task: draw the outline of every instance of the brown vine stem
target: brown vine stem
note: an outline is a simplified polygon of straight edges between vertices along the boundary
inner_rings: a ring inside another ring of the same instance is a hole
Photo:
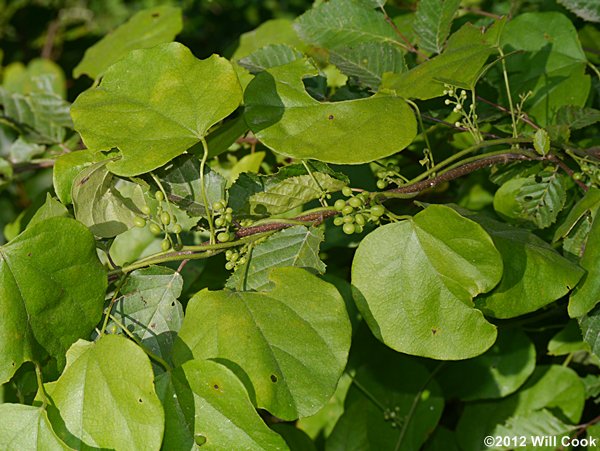
[[[13,169],[13,173],[20,173],[37,170],[38,169],[50,168],[54,166],[56,160],[52,159],[41,159],[39,160],[33,160],[29,162],[24,163],[20,163],[14,164]]]

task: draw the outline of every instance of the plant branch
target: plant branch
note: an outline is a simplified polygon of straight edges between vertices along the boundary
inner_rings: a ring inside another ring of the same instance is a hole
[[[19,163],[13,164],[13,172],[16,174],[30,171],[34,171],[38,169],[50,168],[55,165],[55,159],[39,159],[37,160],[32,160],[28,162]]]
[[[391,26],[394,31],[400,38],[404,43],[403,47],[409,51],[417,54],[426,60],[429,59],[427,55],[423,53],[413,45],[410,41],[399,29],[393,21],[386,12],[384,6],[379,6],[382,12],[387,23]]]
[[[477,96],[477,99],[503,112],[510,114],[510,110],[500,105],[481,97],[482,96]],[[540,129],[540,128],[537,124],[532,121],[526,113],[523,113],[523,114],[520,119],[525,123],[529,125],[536,130]]]

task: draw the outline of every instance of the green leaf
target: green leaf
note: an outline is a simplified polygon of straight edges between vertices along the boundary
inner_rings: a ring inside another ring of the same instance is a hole
[[[401,150],[411,143],[416,135],[416,121],[411,110],[403,99],[393,96],[377,94],[367,98],[331,103],[320,103],[306,92],[302,79],[306,76],[313,76],[319,73],[305,58],[259,73],[246,88],[244,99],[246,107],[245,115],[247,123],[258,139],[274,151],[295,158],[315,159],[320,161],[349,164],[359,164],[390,155]]]
[[[109,164],[108,169],[115,174],[126,176],[138,175],[158,168],[203,139],[210,127],[226,117],[237,108],[241,100],[241,89],[236,75],[229,61],[215,55],[203,60],[196,59],[186,47],[178,43],[169,43],[148,49],[134,50],[107,70],[100,85],[81,94],[72,106],[71,112],[75,126],[87,147],[93,150],[108,150],[117,146],[122,154],[122,159]]]
[[[503,217],[514,220],[518,223],[529,224],[541,229],[548,227],[553,224],[565,205],[566,199],[567,182],[564,176],[558,172],[558,168],[547,168],[540,173],[523,178],[514,178],[503,184],[497,191],[494,197],[494,209]]]
[[[584,106],[590,89],[590,77],[584,73],[587,61],[578,38],[575,27],[568,18],[557,12],[522,13],[507,24],[502,35],[501,43],[506,52],[519,52],[506,59],[509,79],[513,90],[513,96],[526,93],[531,90],[532,94],[524,105],[524,109],[539,125],[544,126],[551,123],[559,108],[566,105]]]
[[[567,125],[570,129],[577,130],[585,128],[600,121],[600,110],[570,105],[567,105],[560,108],[557,113],[556,123],[560,125]]]
[[[253,53],[262,48],[271,45],[284,44],[304,52],[307,46],[302,43],[294,29],[292,21],[288,19],[281,18],[282,19],[267,20],[254,30],[240,35],[240,44],[233,55],[232,59],[237,60],[241,59]]]
[[[352,283],[355,288],[355,301],[373,333],[388,346],[400,352],[443,360],[458,360],[476,356],[486,351],[496,340],[496,328],[485,320],[482,313],[473,306],[472,298],[478,294],[491,290],[500,280],[502,273],[502,261],[489,236],[479,225],[459,215],[449,207],[431,205],[410,220],[389,224],[379,228],[365,237],[356,251],[352,267]]]
[[[272,44],[264,47],[237,61],[239,65],[247,69],[250,73],[255,74],[266,69],[283,65],[302,58],[302,53],[295,49],[285,44]]]
[[[26,95],[33,92],[38,93],[53,93],[62,98],[66,97],[66,85],[65,76],[62,68],[49,59],[37,58],[30,61],[26,68],[21,62],[15,62],[6,66],[3,71],[3,75],[2,86],[9,91]]]
[[[73,219],[54,217],[43,221],[29,228],[8,244],[0,248],[0,309],[4,312],[0,330],[0,382],[6,382],[25,361],[37,361],[46,352],[62,363],[65,352],[79,337],[88,337],[101,316],[107,284],[106,271],[98,260],[94,239],[86,227]]]
[[[260,169],[267,152],[262,151],[258,151],[256,152],[250,153],[244,156],[232,167],[228,177],[228,182],[231,184],[235,182],[241,173],[249,172],[250,173],[258,173]]]
[[[504,25],[504,21],[497,22],[484,33],[479,28],[466,24],[449,38],[446,48],[441,54],[419,65],[404,74],[386,74],[383,78],[381,89],[389,89],[394,91],[400,96],[425,100],[443,95],[444,84],[448,83],[466,89],[473,88],[489,56],[493,53],[499,33]]]
[[[228,369],[224,366],[208,360],[191,360],[171,372],[160,375],[156,380],[157,391],[163,402],[166,418],[163,448],[177,450],[194,450],[198,449],[215,450],[237,449],[252,450],[287,450],[288,448],[281,437],[266,426],[255,410],[241,381]]]
[[[324,238],[323,229],[319,228],[300,226],[294,226],[271,235],[263,242],[253,247],[250,253],[246,255],[247,263],[239,266],[227,281],[226,287],[234,290],[245,291],[253,290],[262,291],[274,288],[269,279],[269,274],[272,268],[279,267],[299,267],[321,273],[325,273],[325,264],[319,259],[319,247]]]
[[[76,176],[72,186],[72,197],[74,208],[75,218],[89,228],[96,236],[106,238],[115,236],[133,227],[137,209],[132,204],[127,205],[126,200],[115,187],[114,176],[108,171],[107,165],[111,160],[104,160],[85,168]]]
[[[546,130],[539,128],[534,135],[534,147],[537,153],[543,156],[547,155],[550,149],[550,139],[548,134]]]
[[[589,22],[593,22],[600,23],[600,5],[594,0],[559,0],[557,1],[573,13],[585,20]]]
[[[10,147],[9,157],[12,163],[16,163],[27,162],[32,160],[36,156],[42,154],[45,150],[45,146],[41,145],[31,142],[27,141],[23,136],[19,136],[12,144]]]
[[[238,115],[240,116],[226,122],[210,133],[206,139],[208,147],[208,157],[212,158],[217,156],[228,150],[231,145],[235,143],[237,139],[244,135],[248,130],[243,114]],[[203,154],[203,149],[198,144],[189,150],[193,152],[197,147],[200,152],[196,152],[201,158]]]
[[[594,308],[600,301],[600,215],[596,214],[589,233],[582,258],[581,257],[580,264],[587,272],[573,292],[570,298],[568,308],[569,316],[573,318],[582,316],[586,314]]]
[[[246,386],[255,405],[282,419],[292,419],[313,414],[321,408],[332,395],[346,363],[350,342],[351,328],[342,298],[335,287],[298,268],[275,268],[270,274],[273,290],[263,292],[201,291],[189,302],[179,337],[182,341],[175,344],[174,359],[180,362],[190,358],[217,359],[233,370]],[[244,336],[244,347],[240,346],[239,336]]]
[[[71,191],[75,177],[85,168],[103,158],[103,154],[95,154],[86,149],[65,154],[58,157],[55,161],[53,172],[53,181],[54,189],[60,201],[67,205],[72,203]]]
[[[50,451],[59,450],[71,450],[53,431],[45,410],[41,408],[19,404],[0,404],[0,448],[7,451],[38,450]]]
[[[555,242],[562,238],[566,237],[573,229],[582,218],[590,213],[594,215],[600,206],[600,189],[591,187],[570,211],[563,223],[557,227],[554,235],[553,242]]]
[[[48,144],[62,143],[66,137],[67,129],[73,128],[69,112],[70,104],[55,94],[33,92],[27,95],[11,93],[0,86],[0,95],[1,117],[18,127],[29,142]]]
[[[516,393],[499,401],[481,401],[476,403],[466,404],[456,430],[459,443],[463,450],[480,449],[485,436],[500,436],[505,428],[503,424],[512,417],[528,417],[539,418],[539,411],[546,409],[560,415],[565,420],[575,424],[580,420],[585,400],[584,386],[579,377],[571,368],[554,365],[552,366],[538,366],[522,388]],[[514,419],[512,423],[516,425]]]
[[[138,346],[128,339],[111,334],[94,343],[81,340],[74,344],[67,354],[67,367],[56,382],[44,384],[53,405],[49,412],[50,420],[60,437],[70,446],[77,449],[102,448],[160,450],[164,426],[163,410],[154,390],[152,369],[148,357]]]
[[[114,316],[134,334],[147,349],[166,360],[170,360],[170,354],[174,339],[181,326],[183,319],[183,308],[178,298],[181,294],[183,283],[181,275],[170,268],[155,266],[132,272],[121,289],[121,295],[115,305]]]
[[[73,70],[73,75],[76,79],[83,74],[89,75],[92,79],[96,79],[103,75],[109,66],[126,56],[131,50],[149,48],[161,44],[171,42],[182,29],[182,17],[180,8],[169,6],[160,6],[141,11],[136,14],[128,21],[87,49],[82,60]]]
[[[475,358],[459,362],[449,362],[443,367],[437,380],[441,384],[446,398],[456,398],[466,401],[494,398],[502,398],[515,392],[527,379],[535,369],[536,359],[536,354],[534,345],[522,331],[517,329],[501,331],[495,344],[485,353]]]
[[[42,207],[36,212],[28,223],[27,227],[31,227],[36,224],[50,218],[55,217],[70,217],[69,211],[67,209],[64,205],[55,199],[47,192],[46,201]]]
[[[316,445],[305,432],[291,424],[285,423],[275,423],[269,426],[275,431],[284,438],[287,445],[291,451],[317,451]]]
[[[584,341],[589,344],[592,353],[593,353],[600,358],[600,307],[595,307],[592,311],[578,319]]]
[[[198,160],[192,156],[188,155],[184,155],[177,158],[164,167],[156,171],[156,175],[160,178],[169,200],[185,211],[192,217],[200,217],[206,215],[206,211],[202,196],[202,186],[200,180],[200,164]],[[205,191],[210,209],[214,203],[225,199],[226,179],[216,172],[208,167],[205,167],[204,179]]]
[[[548,343],[548,355],[557,356],[565,355],[576,352],[581,351],[589,352],[590,350],[588,343],[583,340],[581,330],[576,320],[570,320],[564,328],[554,335]]]
[[[444,405],[444,400],[438,384],[432,379],[431,374],[423,365],[405,356],[389,355],[387,359],[359,368],[354,378],[354,382],[347,394],[345,410],[327,440],[327,450],[336,451],[344,451],[350,449],[369,451],[391,450],[418,451],[431,431],[435,428],[440,418]]]
[[[417,40],[420,49],[430,53],[441,53],[451,28],[452,22],[460,4],[460,0],[420,0],[417,7],[414,25],[413,25]]]
[[[510,318],[534,311],[564,296],[574,287],[582,276],[583,272],[579,266],[564,258],[548,244],[527,230],[516,228],[482,215],[478,215],[459,209],[461,214],[478,223],[488,232],[502,257],[504,269],[500,283],[489,293],[478,297],[474,304],[486,314],[499,318]]]

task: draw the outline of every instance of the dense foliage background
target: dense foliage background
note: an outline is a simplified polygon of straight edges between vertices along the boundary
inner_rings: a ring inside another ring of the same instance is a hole
[[[188,1],[0,0],[0,449],[218,449],[367,450],[600,449],[586,440],[600,437],[600,203],[600,4],[595,0],[470,0]],[[549,438],[536,446],[531,437]]]

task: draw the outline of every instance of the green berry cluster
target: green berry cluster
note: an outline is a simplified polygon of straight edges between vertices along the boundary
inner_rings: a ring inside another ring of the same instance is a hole
[[[581,181],[589,186],[596,187],[600,187],[600,167],[598,164],[590,161],[583,160],[579,162],[580,168],[580,172],[574,172],[572,177],[576,180]]]
[[[398,428],[402,426],[404,422],[404,418],[399,415],[401,410],[399,406],[395,406],[394,409],[386,408],[383,413],[385,422],[390,422],[392,428]]]
[[[248,245],[245,245],[238,249],[228,249],[225,254],[227,262],[224,267],[228,270],[232,270],[240,266],[244,265],[247,261],[246,255],[248,251]]]
[[[353,194],[352,189],[348,187],[343,187],[342,194],[350,199],[345,200],[339,199],[334,203],[334,207],[337,211],[341,212],[343,216],[334,218],[334,225],[341,226],[344,232],[349,235],[356,233],[362,233],[363,229],[367,222],[379,223],[381,218],[385,212],[385,208],[381,205],[368,206],[369,196],[369,192],[362,192],[355,196]]]
[[[158,236],[164,233],[164,238],[161,245],[164,252],[172,248],[179,251],[183,246],[180,235],[182,231],[181,227],[177,222],[176,216],[169,213],[169,204],[162,191],[158,190],[155,194],[155,198],[159,205],[154,213],[147,204],[140,209],[143,216],[136,216],[133,223],[138,227],[142,228],[149,224],[149,229],[154,235]],[[167,209],[162,208],[164,203]],[[175,234],[175,239],[170,235]]]
[[[377,187],[382,190],[386,188],[391,183],[397,183],[395,178],[399,177],[399,171],[400,167],[391,163],[388,164],[386,169],[379,170],[376,174],[378,179],[376,183]]]
[[[475,109],[476,107],[474,103],[469,104],[468,108],[465,108],[465,102],[467,98],[467,93],[464,89],[459,90],[455,87],[447,84],[445,84],[443,94],[449,96],[445,101],[445,105],[453,105],[453,112],[461,115],[461,120],[455,122],[455,127],[467,129],[478,143],[482,140],[477,124],[478,115],[476,113]]]
[[[235,232],[230,230],[233,220],[233,212],[232,208],[226,206],[224,199],[216,202],[212,205],[214,217],[214,224],[217,229],[217,233],[216,237],[219,242],[227,242],[235,239]]]

